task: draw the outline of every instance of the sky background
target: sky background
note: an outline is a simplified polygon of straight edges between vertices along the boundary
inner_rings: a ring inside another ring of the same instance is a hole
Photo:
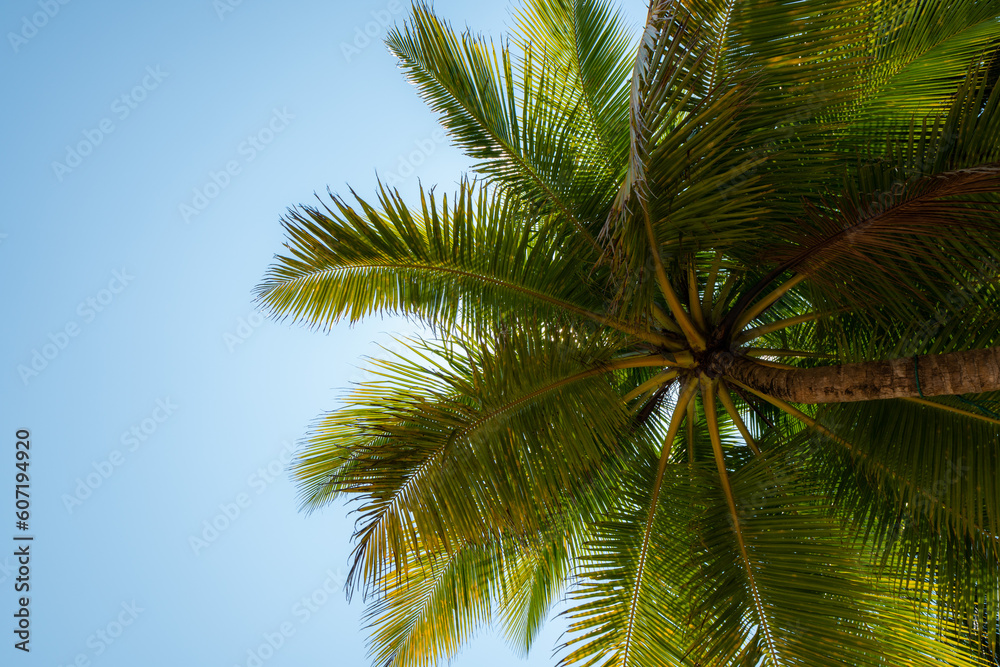
[[[326,191],[373,193],[376,171],[411,196],[421,181],[451,189],[470,163],[442,137],[439,124],[401,74],[382,42],[388,21],[404,20],[410,3],[394,0],[319,1],[191,0],[158,3],[7,0],[0,10],[0,70],[6,90],[0,148],[5,215],[0,220],[0,295],[5,320],[0,331],[0,611],[0,664],[39,666],[254,666],[367,665],[362,600],[346,601],[341,582],[349,567],[353,519],[343,503],[305,517],[286,469],[288,457],[315,418],[334,407],[364,361],[410,326],[390,318],[337,328],[328,335],[262,320],[255,312],[251,293],[284,241],[278,219],[287,208]],[[500,638],[484,632],[451,663],[456,667],[550,664],[563,624],[551,622],[526,661],[520,661]],[[31,535],[31,652],[14,649],[14,534]],[[436,9],[455,23],[498,36],[511,24],[511,6],[504,2],[437,0]],[[31,524],[24,533],[14,527],[15,442],[17,429],[30,429]],[[637,27],[644,3],[628,0],[626,6]],[[269,635],[278,649],[259,651]]]

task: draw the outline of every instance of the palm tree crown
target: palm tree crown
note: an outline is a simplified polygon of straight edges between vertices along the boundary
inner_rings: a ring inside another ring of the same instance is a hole
[[[561,596],[571,631],[560,652],[562,665],[807,666],[994,665],[1000,615],[1000,293],[1000,3],[974,0],[651,0],[645,30],[634,37],[608,0],[525,0],[509,39],[498,44],[470,32],[458,33],[423,3],[388,37],[388,45],[458,147],[475,161],[476,174],[447,196],[424,190],[413,204],[383,185],[372,200],[339,197],[291,210],[284,221],[288,242],[257,291],[269,313],[320,328],[383,313],[403,314],[428,325],[433,336],[407,341],[408,352],[373,363],[370,378],[351,389],[344,407],[320,418],[293,467],[307,509],[341,498],[360,499],[349,588],[367,596],[373,665],[435,665],[486,624],[497,627],[524,652]]]

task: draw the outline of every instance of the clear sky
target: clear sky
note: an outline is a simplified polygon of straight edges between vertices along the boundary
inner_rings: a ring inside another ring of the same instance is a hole
[[[419,180],[449,189],[469,164],[441,135],[438,123],[403,78],[381,41],[388,21],[403,20],[409,5],[401,0],[314,1],[184,0],[169,2],[7,0],[0,10],[0,63],[5,93],[0,148],[5,215],[0,220],[0,275],[4,321],[0,333],[0,594],[0,665],[110,667],[367,665],[361,600],[346,601],[340,579],[347,570],[353,521],[343,504],[307,517],[297,511],[296,492],[285,469],[289,454],[314,418],[333,407],[361,364],[407,324],[379,319],[323,334],[258,319],[250,294],[283,241],[278,219],[286,208],[326,191],[372,193],[376,175],[396,174],[401,192],[413,193]],[[453,661],[453,666],[548,665],[563,625],[551,622],[526,662],[519,661],[499,638],[484,634]],[[506,2],[437,0],[436,9],[456,22],[498,36],[511,21]],[[30,654],[14,649],[17,602],[14,535],[34,535],[30,550]],[[16,430],[30,430],[30,518],[27,532],[15,529]],[[627,7],[637,19],[643,3],[630,0]]]

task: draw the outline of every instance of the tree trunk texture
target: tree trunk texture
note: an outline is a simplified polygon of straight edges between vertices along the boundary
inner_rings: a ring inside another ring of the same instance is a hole
[[[746,358],[737,358],[726,374],[759,391],[791,402],[815,404],[926,396],[935,396],[1000,391],[1000,347],[986,349],[859,363],[804,369],[782,369],[764,366]]]

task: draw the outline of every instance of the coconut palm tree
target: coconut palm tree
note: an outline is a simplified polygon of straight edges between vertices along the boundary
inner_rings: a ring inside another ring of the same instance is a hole
[[[492,626],[525,652],[558,601],[569,627],[559,664],[622,666],[994,665],[1000,617],[1000,211],[1000,3],[971,0],[652,0],[642,35],[634,35],[608,0],[524,0],[508,39],[498,43],[454,28],[423,3],[386,40],[408,77],[476,168],[449,196],[422,190],[413,203],[383,185],[370,200],[337,196],[291,210],[283,221],[288,241],[257,291],[270,314],[323,329],[377,315],[400,314],[425,324],[430,333],[372,365],[370,378],[349,390],[343,407],[319,418],[293,466],[306,509],[355,498],[359,515],[348,590],[365,594],[373,665],[437,665],[483,627]]]

